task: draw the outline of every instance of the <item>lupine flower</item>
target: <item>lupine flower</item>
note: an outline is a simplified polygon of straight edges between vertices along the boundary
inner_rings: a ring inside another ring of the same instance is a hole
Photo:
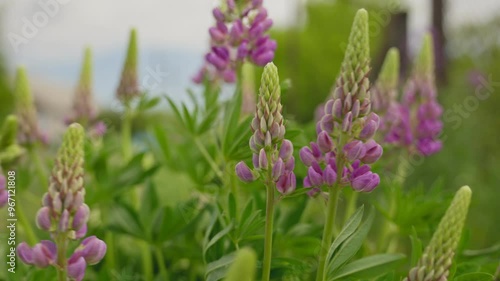
[[[66,249],[68,241],[83,238],[86,233],[88,220],[90,213],[89,207],[84,202],[85,191],[83,179],[84,173],[84,152],[83,148],[84,140],[84,131],[81,125],[75,123],[70,125],[64,136],[62,145],[58,153],[49,183],[48,192],[43,195],[42,206],[39,210],[36,217],[36,225],[42,230],[49,232],[56,243],[45,239],[32,247],[23,242],[19,244],[17,251],[20,258],[24,263],[42,268],[52,265],[61,271],[66,271],[70,277],[76,280],[82,280],[86,266],[98,263],[103,257],[106,251],[106,244],[94,236],[85,239],[68,260],[66,260]],[[65,260],[60,260],[61,256]]]
[[[274,56],[274,52],[277,46],[276,41],[273,40],[265,33],[272,27],[273,21],[268,18],[267,11],[262,5],[262,1],[251,1],[249,0],[239,1],[237,5],[234,0],[223,0],[225,5],[214,8],[213,15],[216,22],[214,26],[209,29],[211,44],[210,50],[205,56],[205,64],[193,79],[194,83],[201,83],[204,79],[215,80],[221,79],[228,83],[235,82],[237,66],[247,61],[259,66],[264,66],[273,60]]]
[[[82,124],[90,129],[90,135],[94,137],[101,137],[106,131],[106,126],[103,122],[96,120],[98,112],[93,100],[92,85],[92,56],[91,49],[87,48],[84,53],[84,57],[80,76],[80,80],[77,87],[73,101],[72,112],[65,120],[66,125],[76,122]]]
[[[369,63],[368,34],[368,16],[366,10],[361,10],[356,14],[344,60],[342,64],[341,73],[337,80],[332,99],[327,101],[323,110],[321,119],[317,124],[317,141],[310,143],[310,147],[305,147],[300,150],[300,157],[302,161],[308,168],[308,173],[304,180],[304,187],[313,189],[310,195],[316,193],[324,186],[332,186],[336,184],[343,186],[349,185],[356,190],[368,192],[373,190],[379,183],[379,176],[371,171],[368,165],[377,161],[382,154],[382,147],[372,139],[379,126],[380,122],[378,115],[370,111],[371,107],[370,83],[368,77],[370,69]]]
[[[441,221],[430,242],[419,261],[417,266],[411,269],[407,278],[403,279],[406,281],[444,281],[448,280],[449,270],[452,264],[452,261],[461,236],[462,231],[466,220],[472,192],[468,186],[463,186],[456,194],[452,202]]]
[[[442,144],[438,137],[441,132],[443,125],[440,119],[442,112],[442,108],[436,98],[437,92],[434,79],[434,58],[433,51],[432,38],[429,34],[425,36],[422,48],[416,62],[412,76],[406,84],[401,104],[393,109],[387,114],[398,121],[391,128],[385,139],[386,142],[409,148],[410,152],[415,151],[426,156],[436,153],[442,148]]]
[[[47,143],[47,137],[39,130],[37,113],[31,92],[26,72],[24,68],[20,67],[17,71],[14,93],[15,99],[16,114],[19,122],[18,139],[20,144],[31,144],[38,142]]]
[[[253,134],[250,140],[250,147],[253,153],[253,170],[248,167],[243,161],[236,165],[236,173],[240,179],[246,182],[251,182],[261,176],[266,180],[268,172],[270,173],[278,191],[283,194],[287,194],[293,192],[296,187],[296,179],[293,171],[294,167],[293,146],[289,140],[284,139],[285,131],[284,120],[282,115],[281,94],[277,67],[272,63],[265,65],[264,72],[263,71],[257,106],[254,117],[251,124]]]
[[[132,29],[130,34],[130,38],[126,58],[122,72],[120,83],[116,92],[116,96],[122,103],[127,104],[131,100],[141,95],[139,85],[137,69],[138,58],[137,37],[136,30]]]

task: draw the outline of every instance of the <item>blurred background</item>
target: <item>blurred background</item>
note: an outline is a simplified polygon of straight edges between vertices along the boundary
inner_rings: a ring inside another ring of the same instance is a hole
[[[473,230],[472,243],[473,247],[483,247],[499,242],[500,220],[498,202],[500,198],[500,118],[497,111],[500,105],[500,0],[455,1],[435,0],[339,1],[269,0],[264,2],[275,24],[272,36],[279,42],[275,62],[283,79],[290,79],[292,85],[285,98],[287,117],[305,125],[312,120],[315,107],[326,99],[338,71],[354,14],[358,8],[365,7],[370,13],[371,47],[374,78],[388,48],[394,46],[400,49],[402,56],[402,79],[408,74],[412,58],[424,33],[430,30],[434,36],[440,101],[445,109],[444,149],[438,154],[426,159],[411,172],[409,182],[430,187],[439,181],[448,190],[453,191],[467,183],[475,191],[469,224]],[[177,101],[187,101],[186,87],[197,88],[191,82],[191,78],[203,62],[203,55],[208,47],[208,28],[212,23],[211,9],[218,3],[212,0],[107,0],[0,0],[0,118],[12,109],[10,92],[15,68],[19,65],[26,65],[41,117],[42,129],[56,135],[63,127],[62,118],[70,109],[71,98],[77,81],[84,46],[92,47],[94,55],[94,94],[99,105],[103,111],[112,111],[130,27],[138,28],[140,51],[139,71],[142,78],[149,76],[150,80],[141,80],[142,87],[156,95],[167,94]],[[169,114],[165,106],[161,114]]]

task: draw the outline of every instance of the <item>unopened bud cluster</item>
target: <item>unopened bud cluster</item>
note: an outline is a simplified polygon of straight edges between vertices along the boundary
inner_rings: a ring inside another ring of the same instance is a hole
[[[467,186],[463,186],[456,194],[450,206],[441,221],[429,244],[426,248],[416,267],[411,269],[408,276],[404,281],[448,281],[449,270],[452,264],[453,258],[460,239],[463,228],[465,223],[472,194],[471,189]]]
[[[133,99],[139,97],[141,93],[139,86],[137,65],[138,61],[137,33],[135,29],[132,29],[130,35],[129,43],[127,53],[126,59],[124,64],[119,85],[116,92],[116,96],[122,103],[126,104]]]
[[[106,126],[102,121],[98,121],[97,118],[98,112],[93,100],[92,85],[92,57],[90,47],[85,50],[82,68],[80,76],[80,80],[77,86],[73,101],[72,111],[70,115],[65,118],[65,123],[68,125],[75,122],[79,123],[90,129],[91,135],[98,137],[103,135],[106,131]]]
[[[19,124],[18,139],[20,144],[27,145],[38,142],[47,143],[47,136],[40,131],[38,124],[38,118],[36,109],[29,84],[26,72],[24,68],[19,68],[17,71],[14,93],[16,112]]]
[[[273,22],[268,16],[267,11],[262,5],[263,0],[246,0],[242,1],[228,0],[223,0],[226,4],[213,10],[213,16],[216,22],[214,26],[209,29],[211,41],[211,48],[205,57],[206,64],[193,79],[195,83],[201,83],[205,79],[214,80],[221,79],[228,83],[233,83],[236,79],[236,73],[237,65],[247,61],[259,66],[264,66],[274,58],[274,52],[277,46],[276,41],[272,40],[266,33],[271,27]]]
[[[294,191],[296,187],[296,178],[293,171],[295,163],[293,155],[293,146],[291,141],[284,139],[285,131],[284,120],[282,115],[281,94],[278,71],[274,64],[270,63],[265,66],[262,77],[256,112],[251,124],[253,134],[250,140],[250,148],[253,153],[253,163],[254,169],[252,170],[243,162],[238,163],[236,167],[236,173],[243,181],[250,182],[261,176],[265,179],[269,179],[269,175],[275,183],[278,191],[283,194],[287,194]]]
[[[58,153],[49,183],[48,192],[43,195],[42,206],[39,210],[36,217],[36,225],[42,230],[49,232],[56,243],[45,239],[32,247],[23,242],[18,246],[17,250],[20,258],[24,263],[43,268],[51,265],[57,267],[63,264],[67,264],[68,275],[75,280],[82,280],[84,275],[86,266],[98,263],[103,257],[106,251],[105,243],[93,236],[85,239],[66,262],[58,260],[58,248],[67,241],[81,239],[87,234],[87,223],[90,213],[89,207],[84,202],[85,191],[83,179],[84,173],[83,167],[84,161],[83,149],[84,141],[84,129],[77,123],[70,125],[64,137],[62,145]]]
[[[340,75],[337,80],[332,99],[325,104],[322,117],[317,124],[317,142],[311,142],[310,147],[301,148],[300,154],[301,160],[308,168],[308,173],[304,181],[304,187],[313,188],[313,194],[323,186],[332,186],[336,183],[342,186],[352,186],[355,190],[368,192],[373,190],[380,182],[379,176],[371,171],[368,165],[377,161],[382,155],[382,147],[372,139],[381,123],[377,114],[370,112],[371,106],[370,83],[368,77],[370,69],[369,63],[368,34],[368,16],[366,10],[361,10],[356,14]],[[340,159],[341,163],[337,163]]]

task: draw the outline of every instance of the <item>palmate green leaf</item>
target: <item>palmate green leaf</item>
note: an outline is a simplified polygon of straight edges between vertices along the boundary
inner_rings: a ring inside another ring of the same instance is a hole
[[[235,137],[237,137],[236,133],[238,126],[241,114],[242,95],[241,90],[237,90],[234,95],[233,99],[229,101],[226,107],[224,115],[224,130],[222,141],[222,150],[225,152],[224,155],[228,155],[228,153]],[[249,128],[249,122],[248,125]]]
[[[486,273],[468,273],[454,278],[454,281],[489,281],[493,280],[493,275]]]
[[[155,184],[150,179],[146,185],[145,189],[143,193],[139,215],[141,220],[145,226],[150,226],[153,219],[153,215],[158,207],[159,205],[158,197]]]
[[[206,114],[204,118],[200,123],[197,128],[197,135],[201,135],[208,131],[209,129],[213,127],[216,120],[218,116],[218,112],[219,112],[217,107],[212,107]]]
[[[343,242],[340,245],[338,251],[336,251],[329,262],[329,267],[328,276],[332,276],[335,272],[338,269],[346,262],[354,256],[361,247],[370,229],[374,219],[374,208],[371,208],[369,215],[365,222],[360,225],[358,229]]]
[[[348,277],[357,279],[366,278],[373,278],[392,270],[401,264],[405,259],[405,255],[401,254],[380,254],[360,259],[347,264],[338,270],[333,276],[328,279],[330,281],[337,280]]]
[[[113,231],[135,237],[141,240],[147,240],[147,236],[141,223],[138,214],[132,207],[121,202],[117,202],[109,209],[110,223],[107,227]]]
[[[362,205],[362,206],[358,208],[356,212],[351,216],[337,237],[332,244],[328,252],[326,260],[330,261],[340,245],[355,232],[361,223],[362,218],[364,209],[364,205]]]
[[[215,271],[221,271],[221,268],[224,273],[226,272],[228,267],[231,265],[235,258],[235,252],[233,252],[226,255],[215,261],[209,263],[206,267],[205,275],[207,279],[208,279],[211,274]],[[214,280],[214,277],[212,277],[212,280]]]
[[[194,134],[195,132],[195,123],[196,121],[194,116],[191,116],[191,115],[185,104],[182,104],[182,108],[184,120],[185,120],[185,124],[188,130],[191,134]]]
[[[232,222],[229,224],[220,231],[210,239],[206,245],[204,245],[203,250],[203,255],[205,255],[209,248],[216,244],[217,242],[225,236],[233,229],[234,225],[234,223]]]
[[[167,138],[167,134],[165,133],[165,129],[159,124],[155,124],[153,127],[153,133],[155,137],[156,141],[156,142],[165,162],[170,162],[172,158],[171,152],[170,149],[169,139]],[[159,154],[155,153],[154,154],[155,156],[159,156]]]
[[[167,101],[174,112],[175,117],[176,117],[181,124],[185,127],[187,127],[184,119],[182,114],[177,106],[170,97],[166,96],[164,96]]]

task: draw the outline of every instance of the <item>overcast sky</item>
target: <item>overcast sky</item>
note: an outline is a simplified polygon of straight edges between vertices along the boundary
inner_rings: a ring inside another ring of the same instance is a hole
[[[179,79],[188,83],[189,75],[201,61],[202,56],[207,47],[208,37],[207,29],[213,22],[210,10],[219,2],[215,0],[0,0],[3,24],[2,41],[11,70],[15,65],[24,64],[37,79],[58,83],[74,85],[77,76],[78,66],[84,46],[92,46],[95,56],[107,57],[111,54],[122,57],[127,41],[130,28],[135,26],[139,33],[140,51],[151,50],[165,50],[162,54],[189,53],[192,58],[199,58],[199,63],[196,59],[178,76],[171,76],[177,80],[172,84],[178,84]],[[453,26],[463,23],[485,20],[500,12],[500,0],[450,0],[448,21]],[[429,1],[419,0],[407,0],[402,3],[409,7],[410,39],[418,42],[428,26],[430,15]],[[277,27],[295,23],[296,10],[302,0],[266,0],[264,2]],[[114,66],[104,69],[106,65],[96,66],[101,71],[110,71],[119,73],[120,63],[112,61]],[[112,91],[117,81],[103,82],[107,84],[96,91]],[[60,64],[66,66],[55,71],[49,71],[51,67],[57,68]]]

